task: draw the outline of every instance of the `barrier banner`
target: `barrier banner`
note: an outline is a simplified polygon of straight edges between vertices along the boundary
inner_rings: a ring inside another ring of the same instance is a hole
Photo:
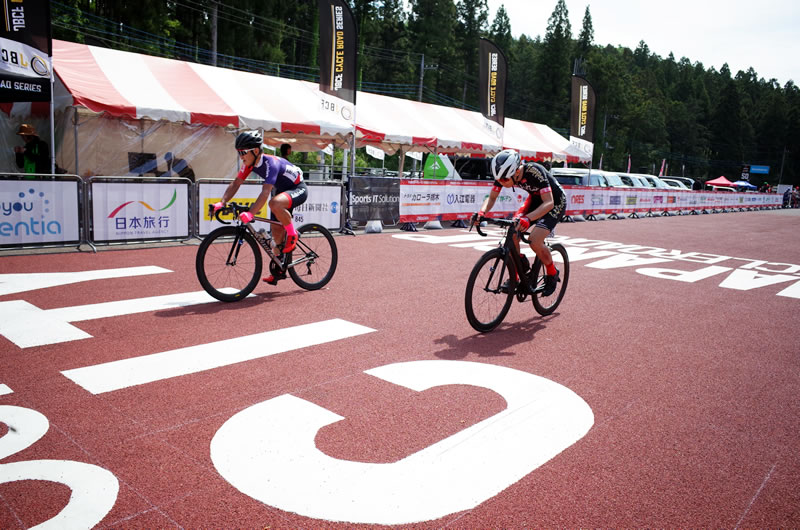
[[[230,181],[209,182],[201,180],[198,184],[198,234],[202,237],[223,225],[209,215],[209,207],[222,200],[222,196],[230,183]],[[250,205],[255,202],[263,187],[255,179],[241,184],[236,196],[229,201],[242,205]],[[253,226],[257,230],[263,228],[268,231],[270,227],[268,223],[259,222],[255,221]],[[269,212],[266,204],[256,215],[267,218]],[[221,216],[222,220],[233,221],[232,214]]]
[[[400,199],[399,210],[401,222],[420,222],[434,220],[446,220],[469,219],[480,207],[493,186],[493,182],[469,181],[449,181],[418,179],[400,179]],[[492,210],[486,216],[496,218],[505,217],[517,211],[523,205],[528,193],[520,189],[503,188]]]
[[[91,182],[92,212],[92,239],[97,242],[155,239],[168,239],[189,238],[191,234],[189,226],[189,182],[169,181],[163,182]]]
[[[330,229],[339,229],[341,224],[341,185],[315,185],[306,181],[308,189],[308,197],[305,203],[293,209],[293,221],[296,227],[309,223],[318,223]],[[198,185],[198,236],[203,237],[223,225],[209,215],[209,207],[219,201],[231,181],[209,181],[199,180]],[[255,202],[264,187],[254,179],[242,184],[234,198],[230,201],[242,205],[250,205]],[[253,226],[256,230],[264,229],[270,231],[269,223],[254,221]],[[260,217],[270,217],[268,203],[256,214]],[[232,221],[232,215],[220,216],[224,220]]]
[[[56,181],[50,180],[42,181],[26,180],[0,180],[0,247],[35,244],[78,243],[80,239],[80,214],[78,198],[80,181]]]
[[[393,225],[397,223],[399,218],[400,179],[396,178],[357,176],[352,176],[349,181],[350,219],[363,223],[373,220],[379,220],[385,225]]]
[[[342,188],[338,185],[314,185],[307,182],[308,192],[308,197],[305,203],[293,209],[293,221],[296,227],[311,223],[318,223],[329,229],[339,229],[341,226],[341,198]]]

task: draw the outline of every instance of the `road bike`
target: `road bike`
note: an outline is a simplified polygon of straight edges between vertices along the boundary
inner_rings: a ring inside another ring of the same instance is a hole
[[[250,207],[231,202],[221,209],[212,213],[213,206],[209,207],[209,215],[225,225],[214,230],[206,236],[199,246],[196,257],[196,271],[198,279],[203,287],[212,297],[225,302],[233,302],[243,299],[254,290],[262,274],[263,262],[262,249],[269,259],[269,272],[276,278],[284,278],[287,272],[298,286],[307,290],[316,290],[322,288],[333,278],[338,262],[338,253],[334,239],[330,232],[320,224],[312,223],[300,226],[297,230],[299,237],[293,252],[282,254],[282,245],[274,248],[271,235],[262,229],[257,232],[251,223],[244,223],[239,220],[239,215]],[[280,226],[279,222],[256,216],[254,220]],[[233,213],[233,224],[220,217]]]
[[[561,302],[566,291],[569,278],[569,259],[565,248],[561,244],[545,242],[555,261],[563,261],[558,265],[560,277],[555,291],[549,296],[544,296],[546,270],[537,256],[529,270],[514,242],[514,235],[518,233],[522,242],[529,243],[528,234],[517,230],[515,220],[482,218],[488,223],[502,227],[505,231],[498,248],[492,249],[481,256],[473,268],[467,281],[465,297],[465,308],[468,321],[473,328],[480,332],[488,332],[497,327],[506,316],[515,297],[520,302],[524,302],[530,294],[535,311],[544,316],[552,314]],[[474,225],[481,236],[488,236],[481,229],[480,225],[477,221]]]

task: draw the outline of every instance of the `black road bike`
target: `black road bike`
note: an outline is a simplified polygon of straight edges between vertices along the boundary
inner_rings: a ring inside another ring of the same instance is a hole
[[[466,287],[465,300],[465,308],[468,321],[473,328],[480,332],[488,332],[498,326],[507,315],[514,298],[523,303],[530,295],[535,309],[542,316],[552,314],[561,302],[566,291],[569,278],[569,259],[565,248],[559,243],[546,243],[552,254],[560,274],[556,289],[550,296],[544,296],[546,270],[537,256],[529,270],[514,242],[514,235],[518,233],[522,242],[529,243],[527,233],[518,231],[515,220],[483,218],[488,223],[502,227],[505,231],[498,248],[493,249],[482,255],[471,271]],[[481,229],[479,223],[475,223],[476,230],[482,236],[488,236]],[[562,263],[557,264],[560,255]]]
[[[216,220],[226,225],[214,230],[206,236],[199,246],[196,257],[196,271],[198,279],[206,292],[220,301],[231,302],[241,300],[251,293],[258,284],[262,273],[263,263],[262,249],[269,259],[269,271],[275,278],[284,278],[287,272],[298,286],[307,290],[316,290],[322,288],[333,278],[338,262],[337,248],[333,236],[324,226],[314,223],[302,225],[297,230],[299,237],[295,248],[291,253],[283,254],[280,246],[273,250],[271,235],[265,231],[256,231],[250,223],[244,223],[239,220],[239,215],[250,207],[231,202],[213,214],[210,207],[209,212]],[[254,219],[274,225],[281,223],[262,217]],[[233,223],[223,220],[221,215],[233,214]]]

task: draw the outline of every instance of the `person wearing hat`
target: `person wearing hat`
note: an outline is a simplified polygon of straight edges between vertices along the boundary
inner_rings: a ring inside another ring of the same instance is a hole
[[[17,166],[26,173],[51,174],[50,152],[47,143],[39,138],[34,127],[28,124],[21,124],[17,134],[21,136],[25,142],[25,146],[15,146],[16,162]]]

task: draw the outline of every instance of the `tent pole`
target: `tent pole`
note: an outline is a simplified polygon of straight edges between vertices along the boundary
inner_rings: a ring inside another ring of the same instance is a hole
[[[51,173],[55,175],[55,145],[54,122],[54,75],[55,74],[51,73],[50,80],[51,85],[50,114],[50,149],[51,169]]]
[[[78,136],[78,114],[77,107],[73,107],[74,112],[73,123],[74,134],[73,141],[74,139],[75,159],[75,174],[80,176],[79,167],[79,159]]]

